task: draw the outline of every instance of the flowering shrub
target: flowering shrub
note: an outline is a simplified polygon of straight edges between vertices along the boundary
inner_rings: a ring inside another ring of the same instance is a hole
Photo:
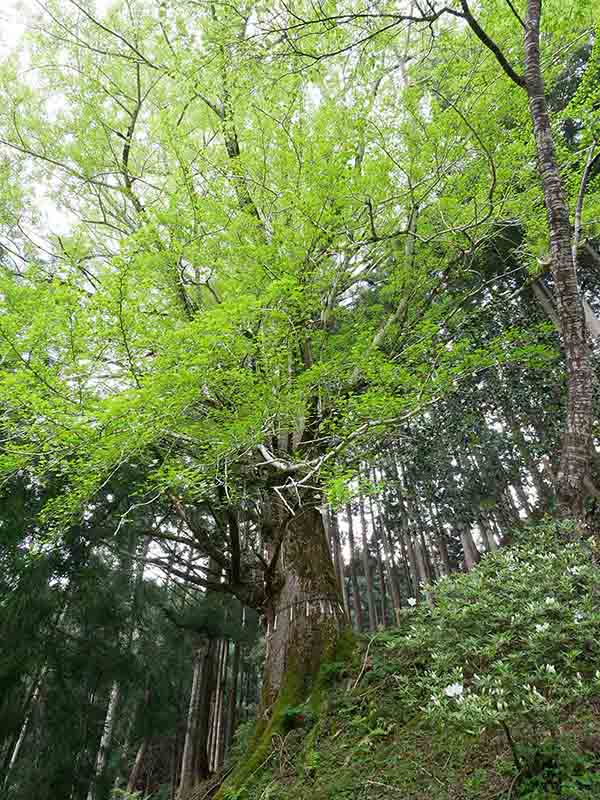
[[[405,612],[403,627],[385,641],[397,666],[394,677],[404,705],[413,710],[421,709],[431,720],[445,726],[455,726],[472,735],[480,735],[487,730],[504,730],[518,765],[520,743],[534,743],[556,733],[567,710],[600,694],[600,614],[597,567],[593,564],[587,544],[568,541],[567,531],[552,522],[527,527],[512,547],[484,556],[477,569],[468,574],[446,578],[427,590],[434,593],[434,608],[423,605]]]

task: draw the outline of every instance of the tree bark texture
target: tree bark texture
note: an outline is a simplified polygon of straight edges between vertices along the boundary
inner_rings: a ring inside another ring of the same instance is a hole
[[[349,542],[352,597],[354,612],[354,622],[355,628],[359,633],[363,627],[363,622],[362,607],[356,567],[355,551],[354,528],[351,504],[347,504],[346,509],[346,514],[348,522],[348,530]]]
[[[333,651],[341,630],[347,623],[339,592],[339,588],[317,499],[309,496],[293,514],[278,498],[273,498],[271,505],[271,535],[277,551],[277,566],[268,587],[266,653],[262,698],[263,714],[268,716],[283,689],[294,702],[307,693],[324,657]]]
[[[361,523],[362,547],[362,554],[363,570],[366,582],[367,600],[369,620],[369,629],[375,632],[377,625],[377,619],[374,595],[373,576],[368,545],[367,527],[364,503],[364,498],[361,496],[359,500],[359,508]]]
[[[557,504],[559,516],[583,522],[584,481],[588,474],[591,456],[592,409],[592,385],[593,377],[583,304],[578,285],[576,265],[572,248],[572,231],[568,206],[556,157],[540,62],[540,38],[541,0],[528,0],[525,36],[525,83],[527,92],[550,235],[550,255],[567,370],[567,413],[559,467],[556,477]]]

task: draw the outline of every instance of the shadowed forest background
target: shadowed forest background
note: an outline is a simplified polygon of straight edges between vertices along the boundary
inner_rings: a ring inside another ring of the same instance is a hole
[[[594,798],[600,790],[600,685],[598,373],[600,322],[600,13],[591,0],[400,0],[246,3],[194,0],[41,0],[15,8],[24,32],[6,37],[0,60],[0,797],[9,800],[267,800]]]

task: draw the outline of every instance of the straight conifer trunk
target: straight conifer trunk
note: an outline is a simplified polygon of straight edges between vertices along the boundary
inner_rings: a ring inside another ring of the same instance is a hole
[[[355,618],[354,616],[355,627],[358,632],[362,631],[363,625],[362,607],[356,567],[355,551],[354,528],[351,504],[346,504],[346,514],[348,522],[348,530],[350,557],[351,587],[352,587],[352,599]]]
[[[374,596],[373,576],[370,561],[370,556],[368,546],[367,527],[364,503],[364,498],[360,495],[359,502],[359,508],[361,523],[362,547],[362,554],[363,570],[366,582],[367,600],[369,620],[369,629],[375,632],[377,625],[377,620]]]
[[[350,614],[348,593],[345,575],[345,564],[343,555],[341,539],[337,515],[329,508],[328,512],[333,544],[333,552],[341,593],[344,610],[347,618],[350,619]]]
[[[228,700],[226,730],[226,752],[228,751],[232,743],[237,723],[238,713],[238,689],[241,658],[241,642],[235,641],[234,648],[231,675],[231,685],[229,691]],[[240,706],[242,699],[240,695]]]
[[[140,744],[137,751],[135,760],[130,773],[127,786],[127,792],[132,794],[136,791],[137,783],[139,779],[144,758],[146,752],[148,747],[148,739],[146,736]]]
[[[196,738],[198,723],[203,671],[208,645],[204,642],[197,650],[195,654],[193,672],[184,743],[178,793],[178,797],[182,800],[192,790],[195,780],[195,760]]]
[[[107,759],[112,741],[116,721],[116,717],[120,694],[119,682],[115,681],[112,686],[108,704],[99,747],[97,754],[95,766],[94,777],[90,784],[87,796],[87,800],[95,800],[97,796],[98,787],[106,768]]]

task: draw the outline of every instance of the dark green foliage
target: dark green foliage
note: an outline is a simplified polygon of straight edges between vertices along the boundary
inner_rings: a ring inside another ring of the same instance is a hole
[[[597,757],[579,751],[569,739],[548,739],[540,745],[521,748],[521,754],[525,766],[517,782],[517,790],[515,796],[524,800],[592,800],[600,795],[600,762]]]

